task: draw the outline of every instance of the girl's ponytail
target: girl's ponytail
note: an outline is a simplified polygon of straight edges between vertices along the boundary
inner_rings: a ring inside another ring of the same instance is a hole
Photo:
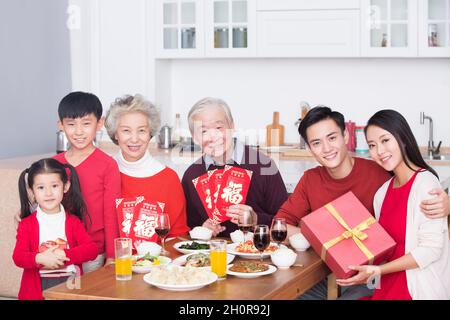
[[[30,215],[31,214],[30,210],[31,206],[31,204],[28,193],[27,188],[26,174],[30,171],[27,167],[20,175],[18,182],[19,194],[21,206],[20,211],[20,218],[22,219]]]
[[[80,220],[84,222],[87,228],[87,221],[88,219],[91,226],[91,219],[81,192],[81,187],[79,181],[78,176],[75,169],[72,165],[68,164],[64,164],[64,168],[69,169],[70,173],[70,187],[65,196],[63,200],[63,205],[67,210],[71,214],[77,216]]]

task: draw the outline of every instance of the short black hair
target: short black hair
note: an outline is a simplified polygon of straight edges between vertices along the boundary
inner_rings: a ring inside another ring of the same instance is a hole
[[[345,119],[343,115],[339,112],[331,110],[331,108],[324,106],[317,106],[312,108],[301,121],[298,130],[299,133],[306,143],[308,143],[307,136],[306,132],[309,127],[321,121],[328,119],[332,119],[338,126],[341,130],[342,134],[344,133],[345,129]]]
[[[91,93],[76,91],[77,92],[72,92],[67,95],[60,101],[58,109],[58,115],[61,122],[65,118],[74,119],[83,117],[90,114],[94,114],[98,120],[100,120],[103,112],[102,104],[97,96]]]

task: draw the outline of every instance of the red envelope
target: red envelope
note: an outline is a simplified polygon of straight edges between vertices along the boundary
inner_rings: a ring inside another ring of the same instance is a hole
[[[313,248],[322,258],[338,279],[343,279],[348,278],[357,273],[347,268],[351,265],[366,265],[370,263],[368,255],[373,256],[373,264],[377,265],[386,259],[392,252],[396,245],[395,241],[391,237],[373,217],[370,213],[351,191],[301,219],[301,232],[311,244]],[[352,230],[354,236],[348,233],[346,228],[339,222],[336,216]],[[324,244],[330,244],[335,238],[337,241],[326,250]],[[361,234],[354,228],[359,226]]]
[[[122,237],[129,237],[131,225],[133,218],[134,214],[134,210],[137,204],[138,204],[144,200],[144,196],[139,196],[141,197],[125,198],[116,199],[116,212],[117,212],[120,235]]]
[[[134,247],[137,241],[138,242],[142,241],[157,242],[158,237],[155,231],[155,227],[157,226],[156,219],[156,214],[164,212],[165,203],[159,202],[157,201],[145,200],[136,205],[135,211],[131,225],[130,236],[129,236],[132,240]]]
[[[219,195],[221,185],[223,176],[224,169],[216,169],[214,170],[213,170],[211,175],[210,178],[210,186],[213,197],[213,201],[214,207],[216,206]]]
[[[202,203],[210,219],[212,219],[214,208],[213,198],[210,183],[210,176],[213,174],[215,170],[209,171],[203,175],[192,180],[192,181]]]
[[[219,193],[215,209],[213,213],[213,222],[220,223],[231,219],[225,215],[229,206],[237,204],[245,204],[248,191],[252,175],[252,171],[227,165],[224,169]]]

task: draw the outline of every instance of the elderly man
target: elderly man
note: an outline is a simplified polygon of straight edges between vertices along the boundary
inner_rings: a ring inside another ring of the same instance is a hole
[[[191,109],[188,115],[189,128],[194,139],[202,148],[203,156],[190,166],[186,171],[182,179],[182,185],[185,193],[187,205],[187,218],[189,227],[203,226],[212,230],[214,236],[227,236],[236,229],[241,217],[247,212],[257,217],[257,223],[270,225],[273,217],[287,198],[287,192],[281,176],[273,160],[263,154],[233,138],[234,122],[229,107],[223,100],[214,98],[204,98],[196,103]],[[192,180],[204,174],[209,170],[224,168],[225,164],[253,171],[245,205],[241,204],[230,206],[226,214],[232,219],[219,224],[213,224],[206,211],[197,193]]]

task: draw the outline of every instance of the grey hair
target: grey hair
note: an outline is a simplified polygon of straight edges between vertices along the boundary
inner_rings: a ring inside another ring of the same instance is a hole
[[[117,130],[117,124],[120,117],[125,114],[136,112],[142,113],[147,117],[150,130],[150,138],[156,135],[160,126],[160,113],[153,103],[145,99],[142,95],[136,94],[135,96],[127,95],[117,98],[111,105],[107,113],[105,121],[105,125],[108,135],[117,146],[118,142],[115,137]]]
[[[202,111],[207,108],[213,107],[217,107],[221,108],[224,112],[226,116],[227,120],[230,125],[234,124],[234,122],[230,109],[228,105],[224,100],[217,98],[210,97],[206,97],[195,103],[194,105],[190,110],[188,114],[188,122],[190,131],[193,132],[194,130],[193,117]]]

